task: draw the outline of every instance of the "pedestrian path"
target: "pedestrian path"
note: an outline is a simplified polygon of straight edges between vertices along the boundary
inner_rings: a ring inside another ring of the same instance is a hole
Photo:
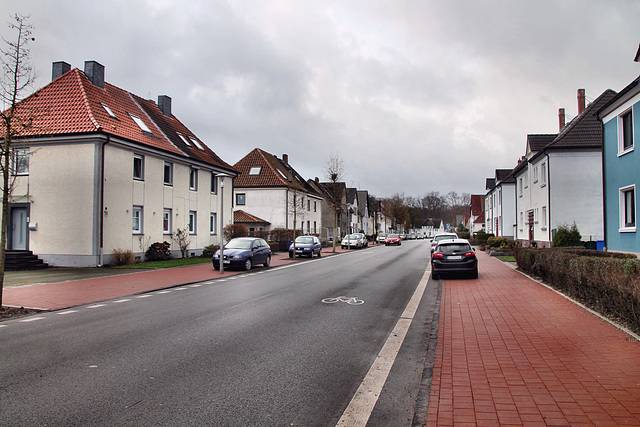
[[[480,276],[478,280],[444,280],[436,354],[427,418],[427,426],[502,425],[542,425],[565,426],[588,425],[640,425],[640,343],[623,332],[549,289],[515,271],[498,260],[479,252]]]

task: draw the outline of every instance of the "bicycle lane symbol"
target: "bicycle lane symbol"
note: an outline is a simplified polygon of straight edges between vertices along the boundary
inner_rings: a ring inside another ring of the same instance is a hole
[[[343,302],[348,304],[351,305],[359,305],[364,304],[364,301],[356,297],[352,297],[340,296],[338,297],[331,297],[323,299],[322,302],[327,304],[331,304],[339,302]]]

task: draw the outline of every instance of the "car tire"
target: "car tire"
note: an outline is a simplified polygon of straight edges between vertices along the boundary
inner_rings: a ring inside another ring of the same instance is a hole
[[[473,279],[477,279],[478,277],[478,269],[476,268],[473,272],[472,270],[471,277]]]
[[[440,277],[439,274],[433,271],[432,272],[432,279],[435,280],[439,280]]]
[[[268,256],[265,263],[263,264],[266,268],[270,267],[271,260],[271,256]]]
[[[293,258],[294,257],[293,252],[289,252],[289,258]]]
[[[319,258],[322,257],[322,251],[321,249],[318,253],[318,256]]]
[[[250,258],[246,260],[244,266],[244,270],[247,271],[251,270],[252,266],[252,261]]]

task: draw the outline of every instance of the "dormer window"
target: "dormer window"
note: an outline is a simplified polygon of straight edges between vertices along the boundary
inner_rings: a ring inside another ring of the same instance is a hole
[[[204,148],[194,137],[190,136],[188,137],[191,141],[199,150],[204,151]]]
[[[191,145],[189,141],[180,133],[178,133],[178,135],[180,138],[186,145],[190,147]]]
[[[101,104],[101,105],[109,115],[109,116],[113,118],[117,118],[115,114],[113,112],[106,104],[102,103]]]
[[[151,130],[150,130],[144,122],[138,117],[132,114],[129,114],[130,116],[133,120],[138,126],[142,131],[147,133],[152,134]]]
[[[260,174],[261,170],[261,166],[256,166],[258,167],[251,167],[248,175],[251,176],[257,176]]]

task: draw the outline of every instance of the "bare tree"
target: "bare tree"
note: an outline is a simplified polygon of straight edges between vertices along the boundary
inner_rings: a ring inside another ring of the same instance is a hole
[[[11,179],[11,161],[13,150],[12,144],[14,138],[20,135],[32,125],[33,117],[27,112],[19,112],[18,105],[26,88],[33,85],[37,76],[29,62],[30,54],[28,43],[36,40],[31,36],[33,27],[28,21],[29,16],[15,14],[8,24],[9,28],[17,32],[16,42],[10,41],[3,38],[6,48],[0,50],[2,54],[2,79],[0,83],[0,96],[3,102],[3,111],[0,115],[3,137],[2,147],[0,153],[0,171],[2,175],[2,215],[0,235],[0,308],[2,304],[2,293],[4,281],[7,234],[7,225],[9,213],[9,205],[12,186]]]
[[[331,155],[326,164],[324,172],[328,182],[325,188],[330,197],[328,201],[334,214],[333,243],[333,252],[335,252],[338,226],[338,218],[343,209],[343,200],[345,196],[345,185],[341,182],[344,178],[344,164],[341,158],[336,155]]]

